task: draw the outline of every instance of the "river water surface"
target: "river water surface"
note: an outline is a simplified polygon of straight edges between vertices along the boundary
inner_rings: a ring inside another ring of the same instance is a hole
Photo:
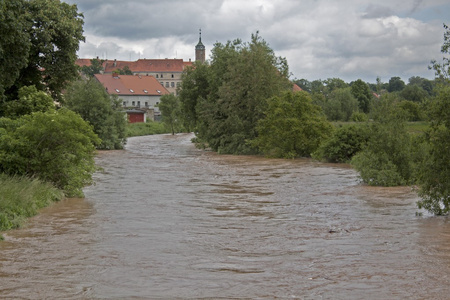
[[[197,299],[201,298],[254,299],[450,299],[450,222],[446,217],[416,216],[417,195],[408,188],[374,188],[360,184],[357,173],[347,165],[317,163],[310,160],[278,160],[244,156],[223,156],[196,149],[190,142],[192,134],[164,135],[130,138],[125,151],[100,152],[97,163],[105,169],[95,175],[96,185],[85,189],[86,199],[68,199],[45,209],[24,228],[5,233],[5,241],[0,242],[0,299]]]

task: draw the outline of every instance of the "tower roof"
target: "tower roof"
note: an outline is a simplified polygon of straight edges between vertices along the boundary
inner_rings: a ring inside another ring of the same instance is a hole
[[[196,44],[196,49],[204,49],[205,47],[202,42],[201,39],[201,28],[199,31],[199,41],[197,45]]]

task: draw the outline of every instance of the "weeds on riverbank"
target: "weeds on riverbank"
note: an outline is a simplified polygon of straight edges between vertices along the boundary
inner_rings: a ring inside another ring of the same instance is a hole
[[[167,129],[164,124],[160,122],[149,121],[146,123],[131,123],[127,124],[126,131],[127,138],[128,137],[150,135],[159,134],[170,133],[170,130]]]
[[[37,214],[38,210],[49,205],[53,202],[62,200],[64,197],[64,193],[51,185],[51,184],[43,182],[37,179],[31,179],[24,177],[11,177],[4,174],[0,174],[0,231],[7,230],[20,227],[24,223],[26,219]],[[2,239],[0,234],[0,240]]]

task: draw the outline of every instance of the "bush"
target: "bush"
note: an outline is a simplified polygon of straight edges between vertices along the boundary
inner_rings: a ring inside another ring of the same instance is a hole
[[[353,112],[350,118],[350,121],[357,122],[367,122],[369,119],[367,115],[365,113],[361,112]]]
[[[160,134],[169,133],[170,131],[171,130],[167,129],[163,123],[152,121],[147,121],[147,123],[128,123],[126,129],[126,133],[127,137],[140,136],[149,135]]]
[[[257,148],[264,154],[270,157],[292,158],[297,157],[309,157],[318,148],[322,141],[328,138],[331,134],[333,130],[332,126],[326,119],[320,107],[313,104],[309,94],[305,92],[287,92],[280,97],[274,97],[268,100],[268,107],[265,113],[265,117],[259,121],[257,127],[258,137],[251,142],[252,146]]]
[[[367,142],[368,138],[368,126],[364,125],[349,125],[338,128],[331,137],[324,141],[319,147],[317,151],[313,153],[313,158],[334,163],[342,163],[349,162],[354,155],[358,152],[361,151]]]
[[[376,123],[372,125],[369,134],[369,138],[366,147],[354,156],[351,162],[360,173],[362,180],[369,185],[386,186],[394,186],[407,184],[413,181],[412,175],[413,169],[410,152],[411,146],[411,138],[405,128],[404,123],[400,120],[392,119],[385,123]]]
[[[67,196],[82,196],[82,189],[86,184],[90,184],[92,180],[92,173],[96,170],[94,162],[95,145],[99,144],[100,140],[94,133],[91,126],[87,123],[76,113],[66,109],[62,109],[57,111],[39,112],[24,116],[16,120],[12,120],[4,118],[0,119],[0,172],[13,175],[36,177],[44,181],[53,183],[55,187],[64,190]]]

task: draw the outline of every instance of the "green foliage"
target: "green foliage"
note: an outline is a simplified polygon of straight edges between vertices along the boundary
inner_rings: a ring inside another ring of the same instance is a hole
[[[368,113],[370,110],[372,95],[371,93],[368,85],[360,79],[357,80],[351,83],[351,91],[354,97],[357,99],[360,110],[365,113]]]
[[[96,144],[101,142],[88,124],[78,114],[66,109],[61,109],[57,111],[38,112],[13,120],[5,118],[0,118],[0,172],[12,175],[35,177],[47,182],[53,183],[55,187],[64,190],[67,196],[81,196],[83,186],[91,183],[92,173],[96,170],[93,158]]]
[[[398,92],[402,91],[405,87],[405,82],[399,77],[391,77],[387,88],[388,92],[394,92],[398,91]]]
[[[17,99],[18,90],[24,86],[33,86],[42,91],[49,91],[53,99],[61,100],[61,92],[66,86],[68,82],[78,77],[77,67],[75,63],[77,57],[76,53],[79,47],[79,42],[84,40],[83,33],[83,23],[82,15],[77,12],[77,7],[57,0],[14,0],[13,4],[2,5],[2,9],[7,9],[3,13],[6,17],[7,23],[1,27],[11,28],[16,25],[21,31],[16,37],[12,38],[10,32],[0,31],[0,40],[6,39],[5,45],[2,50],[1,57],[7,57],[5,64],[6,71],[11,70],[10,74],[2,69],[0,74],[7,74],[12,77],[0,85],[8,86],[4,93],[8,100]],[[14,21],[13,16],[18,16],[19,13],[24,14]],[[16,34],[16,28],[12,34]],[[18,43],[16,48],[14,42]]]
[[[181,112],[180,105],[181,107],[180,101],[178,97],[172,94],[171,94],[161,96],[160,101],[158,107],[161,112],[162,118],[163,123],[170,128],[172,135],[181,130]]]
[[[28,26],[27,15],[23,0],[9,0],[0,2],[0,102],[2,100],[5,90],[9,89],[19,77],[20,71],[23,68],[27,65],[31,44],[27,30]]]
[[[87,76],[92,77],[96,74],[99,74],[103,69],[103,64],[105,61],[106,60],[101,60],[97,58],[98,59],[92,59],[90,60],[91,64],[90,66],[82,66],[81,68],[81,72]]]
[[[198,121],[197,110],[197,105],[200,101],[204,101],[208,96],[210,92],[210,81],[211,76],[214,76],[209,65],[205,63],[195,62],[193,67],[187,68],[182,75],[182,82],[179,94],[181,105],[182,119],[184,127],[189,131],[194,131]]]
[[[0,174],[0,231],[8,230],[19,227],[23,224],[25,218],[33,216],[37,214],[38,210],[51,204],[52,202],[62,200],[64,196],[63,192],[57,189],[50,184],[37,179],[36,178],[32,179],[25,177],[12,177],[4,174]]]
[[[68,89],[65,95],[65,106],[71,110],[77,112],[84,120],[89,122],[93,127],[94,131],[102,141],[98,146],[98,149],[123,149],[126,142],[126,120],[125,113],[117,96],[110,96],[96,79],[92,78],[86,81],[81,80],[73,83]]]
[[[373,124],[370,128],[368,141],[366,147],[352,158],[351,163],[360,173],[362,180],[369,185],[384,186],[392,186],[408,184],[412,182],[413,168],[410,154],[411,150],[411,139],[405,128],[405,122],[398,118],[394,108],[394,112],[389,112],[387,117]]]
[[[147,121],[147,123],[128,123],[126,129],[127,137],[140,136],[158,134],[170,133],[169,132],[166,128],[163,123],[151,121]]]
[[[350,118],[350,121],[357,122],[366,122],[369,120],[368,115],[362,112],[353,112]]]
[[[49,111],[55,109],[55,106],[53,100],[49,95],[42,91],[37,91],[36,86],[30,86],[28,87],[22,87],[19,91],[19,99],[17,100],[11,101],[4,103],[4,113],[5,117],[13,118],[17,118],[24,115],[30,114],[34,112],[44,112]]]
[[[450,85],[439,87],[437,96],[432,103],[432,121],[430,126],[430,130],[426,137],[429,147],[429,151],[423,156],[423,160],[420,165],[417,177],[420,188],[419,193],[422,199],[418,203],[418,205],[437,215],[446,214],[450,211]]]
[[[422,108],[418,103],[410,101],[405,100],[398,102],[398,107],[405,112],[407,121],[414,122],[424,120],[425,116]]]
[[[419,103],[423,103],[428,96],[428,93],[421,87],[417,85],[413,84],[415,85],[408,85],[400,92],[400,96],[406,100]]]
[[[432,60],[431,63],[432,65],[428,67],[430,68],[428,69],[434,69],[436,78],[445,79],[447,80],[450,79],[450,60],[449,58],[444,56],[442,62],[443,63],[439,63],[435,60]],[[444,40],[443,44],[441,48],[441,53],[445,54],[449,54],[450,52],[450,29],[448,25],[444,24],[443,23],[444,30],[445,28],[444,36]]]
[[[331,93],[328,98],[326,102],[322,107],[322,108],[327,116],[328,120],[333,121],[349,121],[353,113],[358,111],[358,102],[355,98],[351,92],[350,88],[335,88]]]
[[[353,124],[343,126],[334,131],[332,135],[320,145],[316,152],[313,153],[313,158],[324,161],[335,163],[346,163],[350,161],[354,155],[363,149],[367,143],[369,136],[369,129],[366,124],[358,125]]]
[[[289,158],[310,156],[318,147],[322,141],[330,135],[333,129],[330,123],[327,121],[320,108],[312,103],[310,96],[305,92],[286,92],[280,97],[276,96],[268,100],[268,106],[265,112],[265,117],[259,121],[257,126],[258,136],[251,142],[253,146],[258,148],[261,152],[270,157],[278,157]]]
[[[183,83],[181,98],[183,108],[188,108],[185,116],[189,118],[186,122],[190,128],[195,127],[198,140],[208,144],[211,149],[223,153],[235,153],[246,154],[255,152],[248,142],[256,137],[256,124],[263,116],[267,99],[275,95],[280,95],[282,91],[292,89],[292,84],[288,79],[288,69],[286,60],[275,56],[273,51],[258,34],[252,35],[251,43],[243,43],[239,39],[224,45],[217,42],[212,51],[211,62],[207,71],[202,67],[190,70],[189,83]],[[191,125],[196,120],[195,126]],[[200,73],[197,77],[196,72]]]

